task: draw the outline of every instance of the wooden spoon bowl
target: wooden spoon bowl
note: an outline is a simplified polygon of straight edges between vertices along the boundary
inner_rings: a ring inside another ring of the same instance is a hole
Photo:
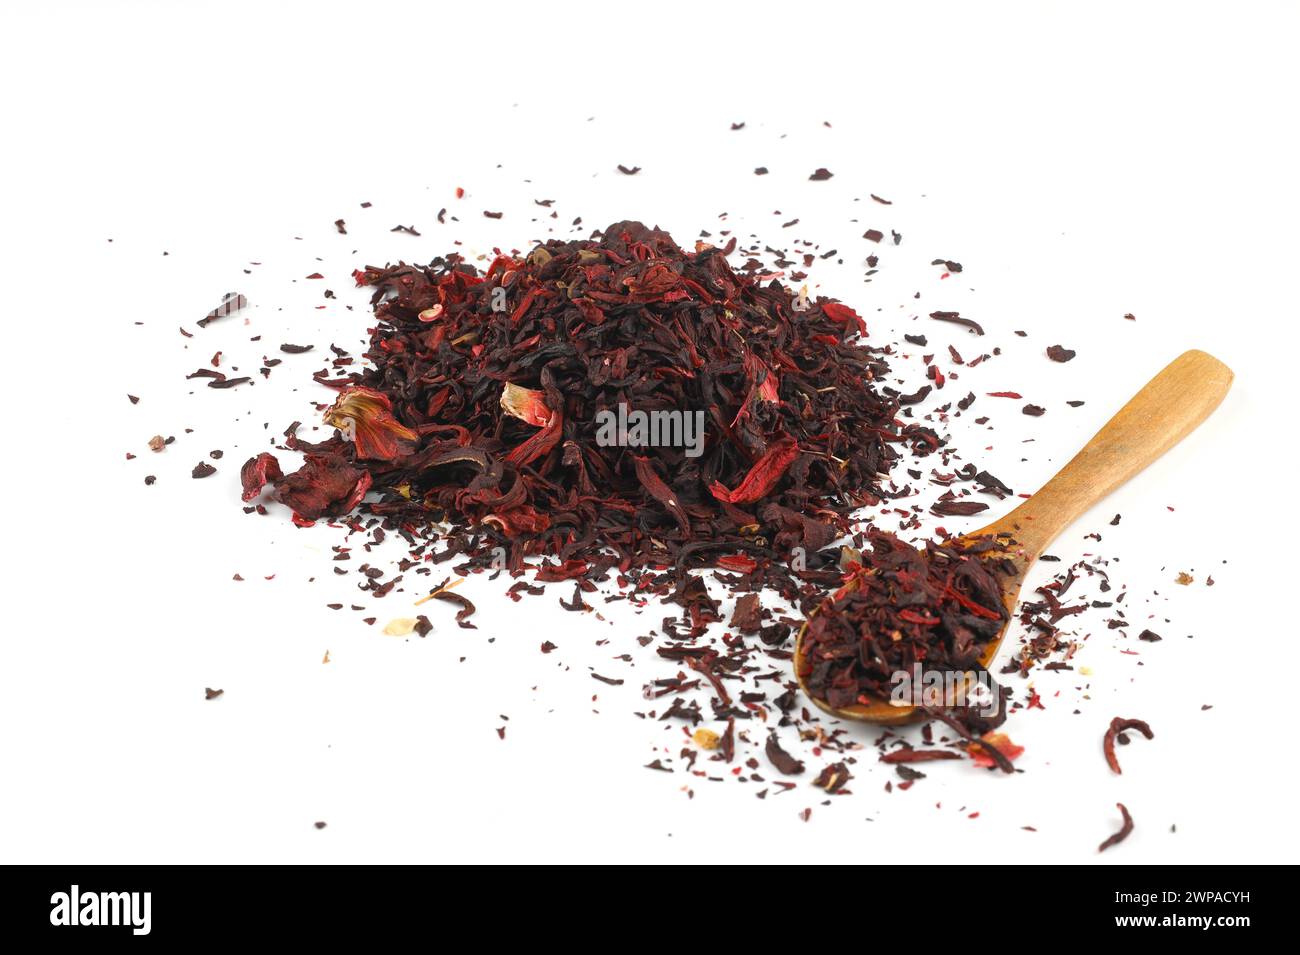
[[[1010,616],[1018,602],[1025,576],[1035,561],[1068,525],[1188,435],[1216,409],[1228,392],[1234,375],[1226,365],[1204,352],[1192,349],[1171,362],[1129,401],[1065,467],[1032,496],[1002,518],[956,541],[960,543],[996,536],[1008,541],[1004,555],[1015,563],[1015,572],[1005,580],[1002,598]],[[838,717],[887,725],[907,724],[925,717],[924,711],[912,705],[897,705],[885,699],[843,708],[832,707],[810,693],[804,678],[811,669],[803,654],[807,622],[798,631],[793,663],[799,685],[818,708]],[[996,637],[988,643],[980,657],[981,666],[988,668],[997,654],[1010,625],[1010,618]]]

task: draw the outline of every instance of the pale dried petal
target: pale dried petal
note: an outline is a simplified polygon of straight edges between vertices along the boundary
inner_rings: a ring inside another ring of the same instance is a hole
[[[706,728],[698,728],[694,733],[692,738],[699,747],[706,750],[714,750],[719,744],[720,739],[719,734]]]

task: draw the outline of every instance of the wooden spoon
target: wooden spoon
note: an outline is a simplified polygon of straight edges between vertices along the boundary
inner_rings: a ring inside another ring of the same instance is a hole
[[[1015,541],[1006,554],[1015,562],[1016,572],[1006,580],[1003,599],[1009,613],[1014,610],[1027,571],[1058,535],[1081,515],[1184,438],[1212,413],[1228,392],[1234,374],[1224,364],[1205,352],[1191,349],[1170,363],[1124,406],[1060,472],[1031,497],[1002,518],[958,540],[1001,535]],[[805,622],[797,637],[794,659],[795,674],[802,689],[819,708],[840,717],[882,724],[905,724],[925,716],[916,706],[892,704],[886,700],[836,709],[815,698],[805,684],[803,641],[807,626]],[[987,668],[995,657],[1009,626],[1009,621],[981,655],[980,664]]]

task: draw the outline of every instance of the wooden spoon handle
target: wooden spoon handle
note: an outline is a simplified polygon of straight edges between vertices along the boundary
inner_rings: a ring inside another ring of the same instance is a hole
[[[1091,507],[1170,449],[1203,422],[1223,400],[1234,377],[1232,371],[1212,355],[1191,349],[1170,363],[1129,401],[1062,470],[1028,500],[981,533],[1004,531],[1011,533],[1023,551],[1026,563],[1031,562],[1069,525]]]

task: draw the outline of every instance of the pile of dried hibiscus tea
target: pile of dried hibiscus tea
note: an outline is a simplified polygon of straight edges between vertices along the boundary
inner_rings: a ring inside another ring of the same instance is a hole
[[[295,422],[274,450],[302,453],[302,465],[288,473],[269,450],[247,460],[240,473],[246,510],[267,513],[260,496],[284,504],[300,527],[324,520],[380,544],[390,535],[404,540],[396,578],[363,563],[360,590],[384,598],[409,574],[433,575],[431,564],[450,562],[456,575],[506,573],[510,600],[542,595],[539,583],[566,582],[565,611],[594,612],[583,594],[630,601],[639,613],[651,596],[678,608],[635,642],[674,672],[646,680],[636,716],[663,727],[648,768],[698,779],[749,784],[759,799],[794,791],[810,757],[822,764],[807,780],[830,796],[845,795],[868,750],[897,774],[886,793],[926,777],[913,763],[961,759],[1009,773],[1022,750],[998,730],[1014,705],[986,670],[994,643],[1012,616],[1004,595],[1018,570],[1009,538],[968,537],[912,546],[874,524],[898,514],[900,532],[921,529],[918,491],[889,480],[904,457],[937,459],[929,481],[946,489],[931,514],[964,517],[988,508],[957,482],[1004,500],[1012,489],[962,456],[932,427],[969,410],[976,393],[918,415],[916,407],[949,378],[923,353],[928,383],[911,395],[889,384],[909,350],[868,343],[866,322],[848,305],[791,288],[753,256],[733,267],[737,240],[685,250],[659,229],[624,220],[579,239],[550,239],[526,252],[482,257],[483,271],[456,252],[422,265],[369,266],[352,274],[371,295],[374,321],[361,363],[342,350],[313,378],[336,394],[316,407],[334,433],[320,442],[304,441]],[[1034,635],[1002,673],[1064,669],[1083,638],[1056,625],[1088,607],[1117,608],[1122,599],[1062,604],[1071,583],[1086,576],[1111,589],[1103,561],[1091,557],[1037,590],[1044,600],[1022,603],[1019,621]],[[871,744],[855,738],[844,720],[825,721],[807,698],[834,713],[884,703],[915,707],[923,748],[884,728]],[[896,700],[898,674],[977,676],[994,702]],[[455,603],[457,624],[470,629],[475,608],[445,573],[425,598]],[[423,616],[392,619],[384,633],[427,635],[434,626]],[[1106,759],[1118,773],[1113,744],[1141,720],[1115,720],[1105,740]],[[244,296],[232,292],[200,327],[246,306]],[[247,381],[214,370],[195,372],[216,389]],[[965,373],[1001,350],[966,361],[949,345],[949,359]],[[984,331],[955,312],[933,311],[929,318]],[[710,586],[717,583],[736,598],[729,620]],[[592,680],[615,687],[626,682],[590,668]],[[905,335],[908,345],[927,348],[925,335]],[[782,269],[798,263],[770,247]],[[1031,686],[1024,707],[1042,706]],[[291,355],[312,346],[281,345]]]
[[[773,277],[733,271],[725,249],[702,244],[685,252],[663,231],[621,221],[584,241],[549,240],[521,258],[498,255],[482,274],[455,253],[424,266],[369,267],[353,274],[360,285],[372,288],[376,325],[365,356],[371,368],[316,380],[340,392],[325,419],[339,431],[319,444],[288,435],[287,448],[306,452],[302,468],[286,475],[270,452],[251,459],[241,472],[246,502],[269,483],[300,524],[360,510],[404,531],[443,522],[450,527],[448,556],[463,556],[460,572],[502,565],[514,575],[538,557],[537,579],[593,581],[665,567],[680,591],[691,568],[720,567],[787,594],[811,596],[810,580],[833,587],[840,577],[815,555],[848,531],[851,512],[882,499],[880,480],[898,457],[897,442],[922,455],[939,448],[939,436],[922,425],[897,421],[898,399],[875,385],[888,370],[881,350],[865,345],[865,322],[848,305],[792,292]]]

